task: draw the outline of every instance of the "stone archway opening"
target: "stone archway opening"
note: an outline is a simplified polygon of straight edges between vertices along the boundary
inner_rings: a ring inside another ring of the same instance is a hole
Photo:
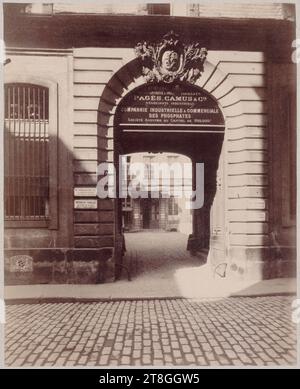
[[[221,271],[221,276],[246,277],[260,279],[264,256],[268,251],[268,242],[266,234],[268,230],[266,211],[257,211],[256,205],[266,207],[264,180],[264,167],[267,166],[264,140],[260,139],[256,141],[256,137],[265,137],[265,115],[248,113],[244,102],[251,100],[251,106],[255,110],[264,105],[262,101],[264,90],[263,75],[258,88],[251,84],[252,79],[257,79],[256,75],[251,76],[251,81],[248,75],[243,73],[243,65],[236,61],[235,53],[228,53],[228,58],[222,59],[223,52],[210,52],[204,64],[204,71],[200,78],[192,85],[186,82],[188,86],[198,88],[208,95],[222,111],[222,117],[226,119],[226,132],[219,134],[211,129],[198,135],[191,131],[184,131],[185,146],[190,143],[190,150],[197,149],[200,163],[205,158],[205,184],[209,189],[210,196],[206,196],[206,207],[194,212],[193,227],[197,233],[192,236],[191,245],[196,251],[202,248],[209,252],[209,262],[214,273]],[[158,139],[165,147],[165,151],[181,153],[193,158],[183,146],[180,135],[181,128],[176,128],[171,137],[169,131],[144,132],[134,131],[126,131],[119,137],[117,116],[120,105],[133,91],[159,84],[148,82],[143,75],[143,68],[139,58],[133,59],[133,53],[130,59],[126,57],[125,64],[111,78],[102,92],[98,112],[98,163],[105,162],[116,165],[118,154],[144,151],[145,144],[149,148],[145,151],[157,151],[154,146]],[[115,231],[114,238],[114,262],[115,269],[123,252],[122,237],[118,215],[118,203],[114,201],[113,210]],[[229,65],[229,56],[239,70],[239,78],[234,74],[238,71],[233,68],[233,74]],[[260,53],[249,53],[254,63],[262,58]],[[200,227],[205,220],[209,227],[204,234]],[[126,152],[119,149],[124,146],[128,147]],[[194,140],[201,135],[201,142]],[[166,83],[167,88],[173,85]],[[256,64],[252,69],[255,73]]]
[[[186,239],[185,250],[195,257],[198,253],[203,261],[203,253],[207,255],[210,246],[211,216],[211,211],[217,189],[217,174],[224,136],[225,124],[223,115],[215,99],[199,87],[180,82],[169,84],[147,84],[134,89],[121,100],[116,109],[114,120],[114,162],[117,173],[122,170],[120,157],[134,153],[153,153],[142,157],[145,158],[164,153],[183,155],[190,161],[191,179],[191,194],[192,200],[189,205],[191,220],[191,228]],[[155,219],[155,209],[160,207],[163,201],[155,204],[155,200],[148,200],[143,198],[138,201],[134,200],[135,207],[139,209],[133,217],[134,229],[140,229],[144,230],[159,226],[159,221]],[[124,242],[124,215],[122,202],[119,187],[115,204],[116,236],[119,242]],[[219,206],[219,219],[224,218],[224,209]],[[117,260],[122,268],[122,255]],[[121,183],[118,175],[116,182]],[[160,192],[157,197],[162,197]],[[169,250],[171,256],[173,250]]]

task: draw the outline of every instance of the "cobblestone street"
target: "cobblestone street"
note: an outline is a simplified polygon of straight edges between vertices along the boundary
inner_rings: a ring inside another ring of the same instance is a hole
[[[255,365],[292,365],[296,363],[296,333],[291,321],[291,297],[268,297],[244,298],[240,297],[201,301],[182,299],[167,299],[80,303],[52,303],[7,305],[6,339],[6,366],[13,366],[128,366],[151,365],[158,366]]]

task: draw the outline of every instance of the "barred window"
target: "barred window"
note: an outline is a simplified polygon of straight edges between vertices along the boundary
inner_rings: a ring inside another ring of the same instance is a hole
[[[49,216],[49,92],[48,88],[32,84],[16,83],[5,84],[5,193],[5,216],[6,220],[20,221],[41,220],[47,220]]]

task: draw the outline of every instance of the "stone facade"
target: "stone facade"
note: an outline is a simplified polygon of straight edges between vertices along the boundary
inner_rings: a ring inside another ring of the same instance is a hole
[[[56,212],[58,224],[52,229],[33,226],[12,226],[7,221],[5,235],[7,271],[5,280],[9,283],[69,282],[82,283],[112,281],[114,265],[120,260],[122,249],[122,235],[117,201],[109,199],[99,199],[95,196],[74,197],[74,188],[95,188],[98,178],[96,173],[97,165],[102,162],[114,164],[122,146],[115,137],[115,115],[118,105],[129,92],[142,85],[147,86],[133,48],[139,39],[159,40],[169,29],[177,30],[184,41],[199,41],[209,49],[203,73],[195,85],[215,99],[223,112],[226,127],[223,142],[216,141],[211,135],[188,144],[185,137],[179,143],[184,151],[189,152],[193,162],[205,162],[207,166],[205,180],[207,197],[203,208],[194,212],[193,223],[193,234],[199,249],[208,249],[210,262],[213,269],[221,263],[226,264],[227,275],[257,279],[292,274],[295,261],[295,210],[293,206],[295,138],[295,66],[291,61],[291,42],[295,34],[294,23],[271,15],[262,21],[255,20],[237,21],[213,19],[189,18],[173,19],[168,17],[79,15],[55,15],[51,18],[28,15],[12,15],[7,7],[4,17],[7,56],[11,61],[5,68],[4,83],[21,82],[51,86],[51,108],[57,112],[57,169],[55,189],[58,199]],[[33,270],[25,273],[11,272],[10,262],[17,252],[31,256],[33,260]],[[78,208],[78,200],[94,200],[95,208]],[[134,213],[133,218],[136,228],[141,228],[140,222]],[[133,146],[131,152],[139,151],[146,145]],[[281,109],[284,105],[286,114]]]

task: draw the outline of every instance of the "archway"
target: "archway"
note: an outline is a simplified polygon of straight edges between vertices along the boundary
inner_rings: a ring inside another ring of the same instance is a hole
[[[216,178],[224,136],[225,124],[224,118],[216,100],[200,87],[181,82],[175,82],[167,85],[160,83],[142,85],[134,89],[121,100],[116,110],[114,120],[114,162],[117,172],[121,171],[120,160],[120,155],[143,151],[161,153],[165,151],[187,155],[191,160],[192,186],[195,192],[194,200],[190,206],[193,208],[192,215],[193,220],[192,231],[187,242],[187,249],[194,254],[203,249],[209,251],[210,235],[210,214],[217,187]],[[122,220],[122,202],[119,189],[117,189],[117,196],[115,209],[116,217],[116,226],[115,231],[120,241],[123,241]],[[199,166],[203,167],[204,183],[197,182],[201,180]],[[145,224],[147,213],[140,216]],[[116,178],[116,182],[120,183],[119,174]],[[219,212],[224,212],[220,207]],[[198,198],[202,196],[202,201]]]
[[[194,219],[196,231],[196,224],[201,225],[205,219],[208,223],[214,220],[209,230],[207,229],[202,239],[208,249],[210,241],[210,256],[211,262],[215,268],[220,262],[224,262],[230,250],[230,243],[228,234],[229,230],[227,225],[228,219],[224,193],[228,174],[222,161],[227,153],[227,141],[228,133],[223,131],[222,142],[214,141],[221,134],[202,134],[202,146],[205,151],[211,150],[210,155],[215,156],[219,154],[219,158],[206,158],[205,183],[213,188],[210,192],[211,196],[207,203],[207,207],[198,212],[198,216]],[[117,109],[124,98],[137,88],[148,85],[142,74],[142,68],[138,58],[128,62],[118,71],[114,75],[107,84],[101,96],[98,115],[99,162],[108,162],[114,164],[119,151],[120,142],[115,135]],[[223,115],[226,119],[226,129],[234,130],[235,142],[236,146],[243,143],[243,134],[247,127],[247,117],[244,113],[243,97],[239,95],[239,87],[235,87],[230,76],[229,69],[227,73],[220,70],[219,63],[214,64],[206,60],[204,67],[204,73],[194,86],[199,88],[210,96],[222,110]],[[185,153],[178,140],[180,134],[173,134],[174,145],[169,142],[168,133],[159,132],[159,140],[166,146],[168,151]],[[115,258],[117,262],[122,252],[122,239],[118,228],[120,224],[117,216],[117,203],[115,203]],[[194,144],[193,139],[193,133],[185,134],[185,139],[190,139],[190,144]],[[127,139],[137,139],[138,133],[133,133]],[[150,133],[145,144],[150,145]],[[134,144],[136,149],[137,142],[133,141],[126,144]],[[193,243],[198,246],[197,238]],[[141,143],[140,151],[144,150]],[[236,137],[241,132],[241,136]],[[130,151],[139,151],[135,149]]]

